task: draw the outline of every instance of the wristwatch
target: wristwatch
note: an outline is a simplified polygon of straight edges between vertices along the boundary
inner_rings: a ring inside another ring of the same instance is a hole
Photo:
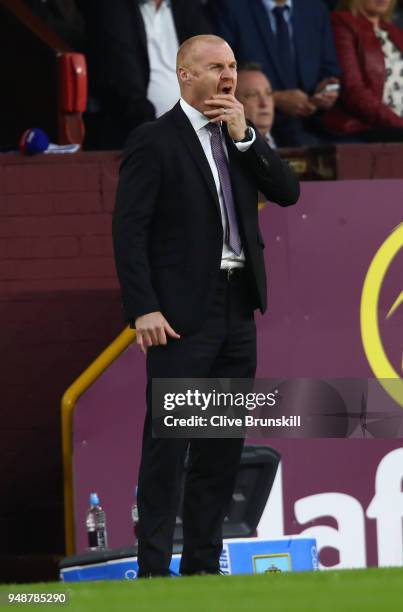
[[[246,129],[244,138],[241,140],[233,141],[239,143],[249,142],[253,137],[253,132],[252,128],[248,126]]]

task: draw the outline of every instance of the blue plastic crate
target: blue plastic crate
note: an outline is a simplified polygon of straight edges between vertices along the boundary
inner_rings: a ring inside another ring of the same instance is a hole
[[[318,562],[316,540],[298,537],[291,537],[272,541],[253,538],[225,540],[220,560],[220,567],[223,574],[277,573],[287,571],[306,571],[318,569]],[[90,564],[76,564],[70,567],[64,567],[61,571],[61,580],[68,582],[107,580],[129,580],[137,578],[138,566],[136,557],[128,557]],[[173,576],[179,576],[180,555],[174,555],[170,567]]]

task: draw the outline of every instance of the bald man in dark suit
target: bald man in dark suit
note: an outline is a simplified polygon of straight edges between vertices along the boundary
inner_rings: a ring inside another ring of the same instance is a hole
[[[223,39],[213,36],[198,36],[185,41],[178,52],[177,69],[181,98],[174,108],[156,121],[139,127],[130,137],[121,168],[113,226],[116,261],[126,319],[137,329],[137,344],[147,356],[147,404],[139,482],[139,576],[168,576],[185,454],[189,453],[184,494],[182,574],[218,573],[222,541],[222,524],[230,503],[243,445],[243,439],[161,439],[152,437],[152,413],[151,382],[154,378],[254,378],[256,366],[256,335],[254,309],[266,310],[266,282],[263,253],[264,243],[258,224],[258,191],[284,207],[295,203],[299,196],[299,184],[293,172],[246,121],[242,104],[234,96],[237,79],[237,66],[232,50]]]

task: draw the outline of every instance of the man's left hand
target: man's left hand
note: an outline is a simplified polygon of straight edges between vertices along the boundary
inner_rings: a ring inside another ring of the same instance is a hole
[[[226,123],[230,137],[235,141],[241,141],[245,136],[247,125],[245,117],[243,105],[231,94],[218,94],[209,99],[204,102],[212,109],[204,112],[205,116],[209,118],[212,123],[218,123],[222,121]]]

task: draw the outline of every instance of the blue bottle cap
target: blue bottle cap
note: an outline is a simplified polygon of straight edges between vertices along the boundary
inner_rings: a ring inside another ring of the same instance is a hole
[[[90,494],[90,504],[93,505],[98,505],[100,502],[97,492],[96,494],[95,492]]]

